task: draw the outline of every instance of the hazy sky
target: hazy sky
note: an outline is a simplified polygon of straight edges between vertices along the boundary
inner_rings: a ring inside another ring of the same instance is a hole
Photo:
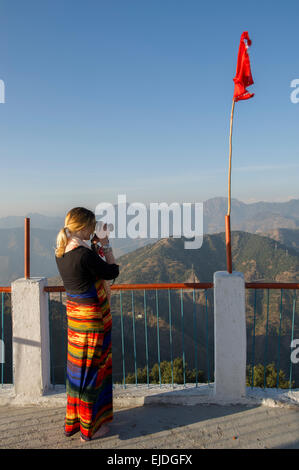
[[[63,214],[72,207],[81,205],[94,209],[100,201],[116,203],[118,194],[126,194],[129,202],[201,202],[212,197],[227,196],[229,122],[239,41],[242,31],[247,30],[252,39],[250,54],[254,84],[249,90],[256,94],[253,99],[237,103],[235,109],[232,168],[232,197],[248,202],[261,200],[281,201],[299,197],[299,105],[291,102],[291,81],[299,78],[298,43],[299,1],[276,2],[264,0],[252,1],[246,4],[238,1],[162,0],[0,0],[0,78],[5,83],[5,104],[0,104],[1,198],[0,216],[25,214],[29,212],[48,214]]]

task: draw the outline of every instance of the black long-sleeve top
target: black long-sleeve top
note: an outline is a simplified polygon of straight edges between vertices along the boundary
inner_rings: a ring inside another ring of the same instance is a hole
[[[119,276],[119,265],[115,264],[109,264],[105,261],[96,253],[90,249],[81,245],[66,253],[61,257],[55,257],[58,270],[61,276],[66,292],[73,294],[80,294],[86,292],[93,284],[97,279],[112,280]]]

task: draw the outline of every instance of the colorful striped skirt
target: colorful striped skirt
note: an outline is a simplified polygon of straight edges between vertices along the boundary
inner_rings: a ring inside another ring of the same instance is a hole
[[[112,318],[103,280],[98,280],[85,294],[75,295],[67,293],[67,300],[66,307],[68,326],[67,375],[66,379],[67,407],[65,421],[65,435],[69,437],[80,430],[82,439],[89,440],[103,424],[113,420],[112,384],[112,355],[111,340]]]

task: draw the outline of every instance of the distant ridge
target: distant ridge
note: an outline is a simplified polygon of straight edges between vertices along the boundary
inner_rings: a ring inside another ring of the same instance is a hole
[[[299,228],[299,199],[295,199],[285,202],[257,202],[248,204],[232,198],[231,213],[231,218],[232,230],[238,230],[247,231],[251,233],[263,233],[278,228],[287,228],[292,229]],[[225,215],[227,211],[227,197],[214,197],[203,202],[204,222],[204,233],[216,233],[225,231]],[[37,228],[59,230],[64,224],[64,217],[60,216],[47,216],[36,213],[29,213],[25,215],[31,219],[31,228]],[[24,226],[24,217],[20,216],[10,216],[0,218],[0,228],[15,228]]]
[[[266,232],[266,231],[278,228],[299,228],[299,199],[295,199],[285,202],[259,202],[247,204],[236,199],[232,199],[231,206],[231,229],[246,231],[252,233]],[[225,231],[225,215],[227,212],[227,198],[215,197],[204,202],[204,233],[215,233]]]
[[[295,229],[280,228],[276,228],[264,233],[264,235],[269,237],[277,241],[278,241],[286,246],[294,249],[299,252],[299,228]]]
[[[276,203],[261,202],[248,204],[232,199],[231,227],[232,233],[240,232],[263,235],[280,243],[287,249],[299,250],[299,199],[294,199],[288,202]],[[40,276],[54,277],[58,275],[54,255],[57,234],[65,220],[61,217],[52,217],[34,213],[29,213],[31,220],[31,273],[35,276]],[[21,216],[0,218],[0,285],[8,285],[12,280],[23,276],[24,234],[24,218]],[[211,239],[208,235],[222,234],[217,243],[221,245],[219,256],[214,259],[213,254],[205,259],[205,273],[209,272],[209,281],[216,266],[222,266],[221,269],[226,269],[225,250],[224,244],[225,216],[227,209],[227,198],[215,197],[204,202],[204,244],[200,250],[183,250],[184,256],[203,257],[208,243],[216,243],[216,239]],[[111,239],[116,258],[156,242],[152,239]],[[198,270],[198,261],[193,260],[194,268]],[[255,260],[250,265],[252,271]],[[157,274],[157,282],[162,273]],[[252,251],[252,260],[256,255]],[[210,271],[210,260],[213,260]],[[163,245],[164,241],[157,242]]]
[[[201,282],[212,282],[214,271],[226,270],[226,255],[225,233],[209,234],[204,235],[202,247],[198,250],[184,250],[184,239],[177,239],[173,238],[163,239],[122,256],[118,260],[121,267],[120,275],[117,282],[122,283],[180,282],[185,282],[194,276]],[[289,247],[266,236],[239,231],[232,231],[232,252],[233,270],[243,272],[246,281],[261,280],[268,282],[280,281],[297,282],[299,277],[299,253],[295,248]]]

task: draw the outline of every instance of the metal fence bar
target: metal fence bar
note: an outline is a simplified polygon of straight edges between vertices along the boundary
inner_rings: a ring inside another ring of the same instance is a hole
[[[184,340],[184,314],[183,301],[182,288],[180,291],[181,317],[182,338],[182,347],[183,365],[183,379],[184,387],[186,382],[185,377],[186,373],[185,368],[185,359]]]
[[[120,302],[121,320],[121,334],[122,352],[122,358],[123,376],[123,382],[124,388],[126,388],[125,375],[125,355],[124,340],[124,336],[123,321],[123,317],[122,298],[122,291],[120,291]]]
[[[268,332],[269,314],[269,289],[267,289],[267,310],[266,329],[266,336],[265,341],[264,360],[264,388],[266,388],[266,360],[267,356],[268,338]]]
[[[24,223],[24,275],[25,279],[31,278],[30,277],[30,218],[26,217]]]
[[[198,360],[197,355],[198,357],[197,338],[197,331],[196,312],[195,295],[195,291],[193,288],[193,293],[192,297],[193,303],[193,336],[195,351],[195,359],[196,379],[196,387],[198,387]]]
[[[165,283],[143,284],[115,284],[111,286],[111,290],[141,290],[166,289],[176,290],[181,288],[186,289],[209,289],[214,287],[214,283],[210,282],[205,283],[201,282],[199,283]],[[245,282],[245,288],[248,289],[291,289],[299,289],[299,283],[277,282],[272,283],[256,282]],[[65,288],[62,286],[46,286],[44,289],[45,292],[54,292],[65,291]],[[11,287],[1,287],[0,291],[11,292]]]
[[[135,381],[136,387],[138,382],[137,363],[136,344],[136,340],[135,321],[135,316],[134,297],[134,292],[132,289],[131,294],[132,312],[133,333],[134,352],[134,361],[135,377]]]
[[[292,323],[291,340],[291,344],[292,344],[294,337],[294,329],[295,319],[296,301],[296,291],[295,289],[293,296],[293,304],[292,319]],[[290,359],[290,366],[289,385],[289,389],[292,389],[292,366],[293,364],[291,358]]]
[[[13,371],[12,362],[12,342],[10,347],[11,336],[9,339],[7,334],[9,329],[10,323],[9,315],[5,315],[5,310],[8,308],[7,303],[8,299],[5,294],[11,294],[11,286],[1,286],[0,289],[1,296],[0,301],[0,328],[1,332],[0,337],[0,381],[2,389],[5,383],[14,383]],[[11,382],[8,381],[11,380]]]
[[[210,382],[210,366],[209,361],[209,335],[208,316],[207,297],[207,291],[205,288],[205,307],[206,325],[206,357],[207,365],[208,381],[208,385]]]
[[[279,380],[280,362],[280,344],[281,334],[282,316],[283,297],[283,289],[281,289],[281,293],[280,310],[279,331],[278,338],[278,348],[277,367],[277,374],[276,387],[278,390],[279,386]]]
[[[62,292],[60,292],[60,308],[61,318],[63,318],[63,305],[62,296]],[[63,350],[65,353],[67,345],[66,344],[66,337],[67,336],[63,335]],[[64,369],[64,380],[66,383],[66,366]],[[64,322],[62,326],[63,328],[64,324]]]
[[[261,290],[270,289],[291,289],[291,290],[295,289],[299,289],[299,283],[285,282],[245,282],[245,288],[250,289],[263,289]]]
[[[52,325],[53,327],[52,315],[50,305],[51,307],[50,298],[50,292],[48,295],[48,300],[49,320],[49,333],[50,339],[49,337],[50,347],[50,368],[51,380],[50,380],[53,386],[55,386],[55,378],[54,367],[53,348],[53,338]]]
[[[158,296],[158,292],[157,288],[155,292],[156,294],[156,308],[157,326],[157,352],[158,360],[159,378],[159,382],[161,388],[161,376],[160,357],[160,346],[159,327],[159,311]]]
[[[254,382],[254,371],[255,353],[255,336],[256,318],[256,305],[257,295],[257,291],[255,288],[254,293],[254,313],[253,332],[252,351],[252,355],[251,374],[251,388],[253,388]]]
[[[4,343],[5,345],[4,330],[4,310],[5,306],[4,297],[5,293],[3,291],[1,297],[2,297],[1,308],[1,351],[0,355],[1,359],[1,383],[3,388],[4,380],[4,372],[5,352],[5,348]]]
[[[170,351],[171,365],[172,383],[173,388],[174,386],[174,380],[173,361],[173,354],[172,335],[172,319],[171,302],[170,289],[168,289],[168,297],[169,315],[169,329],[170,347]]]
[[[146,295],[146,291],[144,288],[144,308],[145,326],[145,339],[146,355],[146,359],[147,377],[147,384],[149,388],[149,367],[148,348],[148,342],[147,323],[147,312]]]

